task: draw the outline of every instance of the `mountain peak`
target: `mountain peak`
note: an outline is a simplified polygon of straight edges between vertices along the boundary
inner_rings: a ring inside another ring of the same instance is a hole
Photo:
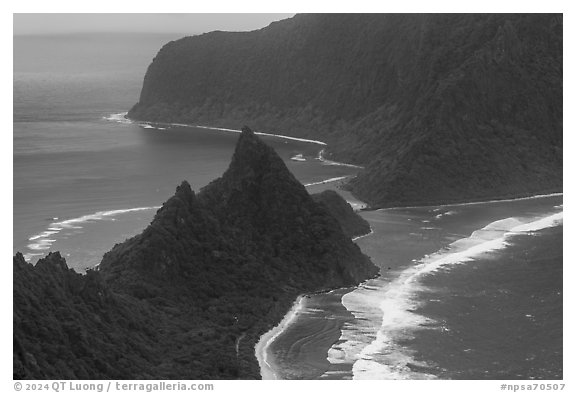
[[[117,246],[104,256],[99,269],[107,279],[119,282],[112,285],[125,290],[137,286],[136,292],[143,297],[152,296],[156,291],[146,286],[146,281],[156,287],[163,280],[168,280],[171,285],[191,277],[204,274],[208,266],[213,269],[222,263],[221,258],[226,255],[237,254],[236,260],[259,258],[260,263],[287,252],[298,253],[301,260],[322,260],[327,255],[333,255],[333,259],[315,263],[316,268],[332,271],[332,283],[354,283],[375,273],[375,269],[364,255],[349,241],[336,220],[312,199],[305,188],[288,169],[280,156],[248,127],[243,127],[229,167],[223,175],[195,194],[188,182],[184,181],[177,187],[175,195],[167,200],[143,233]],[[120,273],[127,269],[135,271],[141,277],[128,283],[124,278],[131,275]],[[301,244],[311,244],[295,252]],[[348,257],[357,263],[344,262]],[[285,265],[278,270],[289,269]]]
[[[243,135],[252,136],[254,135],[254,133],[251,128],[250,128],[247,126],[243,126],[241,130]]]
[[[186,197],[192,197],[194,196],[194,192],[191,188],[190,184],[185,180],[178,186],[177,185],[175,196]]]
[[[176,187],[176,191],[174,195],[166,201],[158,211],[152,223],[153,226],[159,221],[176,220],[184,216],[190,215],[196,204],[196,195],[187,181],[183,181],[180,185]]]
[[[47,321],[59,321],[60,310],[72,309],[71,315],[88,315],[69,330],[69,324],[49,337],[64,348],[80,349],[67,358],[66,371],[80,363],[93,374],[74,374],[74,376],[110,376],[117,379],[116,370],[122,370],[124,376],[140,380],[142,376],[158,378],[182,377],[186,379],[255,377],[259,375],[254,350],[257,338],[280,320],[298,294],[354,285],[375,275],[378,270],[344,232],[329,210],[314,201],[301,183],[294,178],[276,152],[248,129],[241,133],[231,165],[223,175],[195,195],[188,182],[183,181],[158,211],[151,224],[140,234],[117,245],[104,256],[98,270],[82,276],[68,269],[59,254],[52,254],[38,266],[52,267],[57,273],[47,275],[45,270],[27,265],[20,254],[15,257],[15,270],[26,284],[32,276],[34,287],[43,288],[35,292],[24,285],[17,287],[18,321],[15,331],[22,333],[30,316],[42,309]],[[68,331],[85,333],[87,338],[99,337],[101,344],[94,345],[96,355],[90,358],[102,359],[109,368],[85,366],[84,346],[69,344]],[[45,338],[44,330],[29,329],[32,333],[29,347]],[[26,307],[34,299],[47,300],[46,307]],[[22,352],[20,364],[21,376],[30,368]],[[47,368],[46,375],[66,375]],[[55,293],[59,295],[36,297],[35,293]],[[125,348],[131,348],[129,362],[125,356]],[[34,354],[45,359],[42,351]],[[92,310],[96,310],[98,319],[94,319]],[[45,275],[53,279],[46,283]],[[134,353],[146,355],[140,359]],[[77,319],[67,317],[65,322]],[[139,361],[135,366],[132,358]]]
[[[48,269],[55,269],[58,271],[64,272],[68,271],[68,267],[65,260],[57,250],[56,252],[51,252],[45,257],[41,259],[37,262],[37,266]]]
[[[276,181],[281,182],[288,181],[291,186],[299,187],[304,191],[303,187],[294,177],[288,169],[280,156],[269,146],[256,135],[248,126],[242,127],[242,133],[239,138],[230,164],[223,176],[214,183],[218,183],[223,187],[225,183],[225,189],[220,188],[219,192],[225,192],[241,188],[247,191],[247,186],[252,185],[262,185],[271,181]]]

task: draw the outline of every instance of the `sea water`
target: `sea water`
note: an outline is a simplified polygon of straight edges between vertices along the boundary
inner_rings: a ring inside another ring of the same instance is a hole
[[[98,264],[104,252],[123,240],[140,232],[150,222],[159,206],[173,194],[177,185],[186,179],[196,191],[222,174],[229,164],[238,135],[234,132],[197,127],[139,124],[125,119],[124,114],[137,102],[146,68],[162,45],[179,37],[166,35],[106,34],[78,34],[80,35],[18,36],[14,37],[14,120],[13,124],[14,204],[13,252],[21,251],[31,263],[51,251],[61,251],[70,265],[80,271]],[[323,144],[263,135],[263,139],[283,157],[290,169],[305,184],[353,175],[358,169],[325,163],[317,159]],[[305,161],[290,160],[300,153]]]
[[[541,198],[443,206],[388,209],[361,213],[371,224],[373,233],[356,241],[381,269],[381,276],[352,289],[311,296],[299,316],[270,346],[270,352],[279,368],[277,373],[285,378],[366,379],[557,379],[562,377],[562,238],[563,216],[562,195]]]
[[[427,236],[441,248],[406,261],[401,268],[365,284],[343,296],[342,304],[356,317],[343,326],[340,342],[328,350],[328,360],[333,364],[346,363],[350,365],[350,379],[432,379],[436,378],[497,379],[561,378],[562,372],[562,198],[558,196],[528,200],[401,210],[407,212],[421,210],[411,219],[420,227],[407,235],[416,238]],[[372,220],[385,219],[390,211],[372,212]],[[386,261],[384,248],[375,253],[381,263]],[[536,318],[540,321],[540,332],[534,325]],[[545,264],[541,260],[543,253],[549,256]],[[423,238],[423,245],[431,241]]]
[[[562,354],[562,218],[562,196],[516,201],[466,205],[383,210],[361,213],[372,225],[373,234],[356,241],[381,269],[382,276],[359,287],[311,297],[297,322],[275,340],[270,349],[290,378],[560,378]],[[188,180],[196,191],[221,174],[228,165],[238,134],[203,128],[159,126],[129,122],[122,115],[137,101],[146,67],[162,44],[179,37],[163,35],[99,35],[22,36],[14,38],[14,205],[13,252],[22,251],[31,263],[50,251],[61,250],[70,265],[80,271],[99,263],[103,253],[119,242],[141,231],[182,180]],[[323,189],[326,180],[341,180],[360,169],[317,160],[322,145],[272,137],[262,137],[277,150],[298,178],[313,190]]]

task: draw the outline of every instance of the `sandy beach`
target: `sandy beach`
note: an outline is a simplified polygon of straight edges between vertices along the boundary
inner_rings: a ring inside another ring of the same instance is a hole
[[[274,371],[274,359],[268,355],[267,350],[270,345],[296,317],[301,309],[302,309],[304,297],[302,295],[297,297],[292,307],[279,324],[275,327],[261,336],[255,347],[255,353],[260,367],[262,379],[265,380],[273,380],[278,378]]]
[[[310,378],[317,378],[327,370],[330,364],[325,353],[340,338],[340,330],[344,322],[352,318],[351,314],[345,310],[340,301],[342,295],[348,292],[351,288],[341,288],[327,293],[317,294],[312,297],[302,295],[297,298],[290,310],[276,327],[262,335],[255,347],[255,353],[260,367],[262,379],[285,379],[286,375],[280,376],[273,370],[284,369],[270,353],[270,346],[278,339],[293,341],[299,342],[291,346],[290,352],[298,352],[301,369],[295,374],[306,375]],[[363,202],[356,199],[350,192],[342,190],[342,186],[350,176],[342,177],[305,185],[310,193],[317,193],[326,190],[335,190],[356,210],[366,206]],[[315,312],[320,303],[329,315],[319,315],[311,318],[310,314]],[[371,235],[374,233],[371,229],[370,233],[353,238],[352,242]],[[324,349],[319,351],[308,351],[310,345]],[[307,318],[298,318],[299,314],[308,314]],[[311,374],[305,373],[304,369],[308,370]],[[299,326],[292,326],[297,321]],[[282,347],[283,343],[278,343]],[[333,303],[332,307],[328,306]],[[289,374],[288,370],[284,370]]]

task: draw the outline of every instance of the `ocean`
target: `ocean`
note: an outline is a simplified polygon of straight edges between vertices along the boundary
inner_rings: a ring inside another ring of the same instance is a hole
[[[295,319],[266,347],[279,378],[295,379],[562,379],[562,195],[543,198],[446,206],[403,208],[360,212],[370,223],[374,232],[355,241],[381,269],[381,276],[360,286],[304,297]],[[22,252],[32,264],[49,251],[60,251],[78,273],[97,265],[106,251],[125,239],[139,233],[151,221],[157,208],[174,193],[176,186],[186,179],[196,191],[225,172],[238,136],[235,132],[195,127],[141,124],[126,121],[123,116],[137,100],[147,65],[163,44],[178,37],[165,35],[87,34],[82,35],[14,36],[13,201],[13,252]],[[314,192],[333,187],[357,208],[363,203],[338,187],[342,181],[328,181],[354,176],[359,169],[317,159],[324,145],[270,136],[262,136],[281,155],[294,175]]]
[[[563,214],[562,195],[540,198],[444,206],[387,209],[360,213],[371,223],[373,233],[356,241],[381,269],[381,276],[356,287],[303,298],[296,316],[269,345],[269,354],[278,377],[290,379],[562,379],[563,352],[562,276],[563,266]]]
[[[238,135],[230,132],[202,128],[137,124],[125,120],[123,116],[137,101],[146,68],[162,45],[178,37],[166,35],[106,34],[79,34],[81,35],[14,36],[14,85],[13,156],[14,169],[13,252],[22,252],[32,264],[50,251],[60,251],[70,266],[81,272],[98,264],[103,254],[116,244],[142,231],[151,220],[159,206],[173,194],[177,185],[186,179],[196,191],[222,174],[228,166]],[[357,169],[317,160],[323,145],[269,136],[262,136],[284,158],[291,171],[304,183],[315,183],[356,174]]]

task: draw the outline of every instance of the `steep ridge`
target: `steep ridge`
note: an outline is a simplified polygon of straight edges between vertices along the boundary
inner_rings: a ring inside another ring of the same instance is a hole
[[[359,215],[355,213],[352,207],[336,192],[332,190],[326,190],[311,196],[318,203],[324,206],[330,214],[338,220],[344,233],[351,238],[368,234],[371,230],[370,224]]]
[[[185,181],[177,189],[175,195],[164,203],[149,226],[140,234],[117,245],[105,255],[97,271],[82,276],[68,269],[60,254],[52,254],[35,266],[27,265],[19,253],[14,260],[14,314],[14,373],[20,378],[105,378],[208,379],[259,378],[259,370],[254,354],[254,346],[260,335],[280,321],[298,294],[356,284],[377,274],[378,270],[342,230],[338,220],[314,200],[288,170],[281,158],[246,127],[240,136],[230,166],[221,178],[214,181],[196,194]],[[44,367],[54,359],[62,359],[55,364]]]
[[[38,261],[35,266],[26,262],[20,252],[13,258],[13,379],[86,379],[142,377],[149,378],[153,376],[154,357],[158,354],[157,345],[160,336],[157,321],[165,315],[136,300],[116,295],[107,288],[98,273],[90,271],[85,275],[81,275],[68,268],[64,259],[56,252]]]
[[[273,280],[275,286],[288,275],[287,285],[302,288],[310,279],[328,286],[340,286],[361,281],[372,268],[366,257],[362,255],[358,247],[348,240],[341,230],[338,222],[311,198],[304,187],[288,170],[280,157],[248,128],[244,128],[237,145],[229,167],[222,177],[212,182],[196,195],[185,181],[179,186],[175,195],[164,204],[149,227],[140,235],[117,246],[104,256],[100,270],[110,284],[117,289],[145,297],[153,296],[153,289],[145,288],[148,284],[155,285],[155,279],[180,281],[188,288],[188,278],[194,279],[219,265],[226,266],[230,273],[236,268],[238,274],[227,274],[231,277],[261,275],[265,272],[258,266],[253,272],[250,268],[257,260],[265,261],[270,270],[264,279]],[[221,283],[211,283],[211,290],[199,290],[197,296],[224,296],[232,287],[251,283]],[[147,276],[141,280],[126,279],[128,272]]]
[[[562,15],[544,14],[443,14],[420,15],[379,14],[321,15],[298,15],[253,32],[214,32],[170,42],[163,47],[148,68],[139,101],[128,114],[131,118],[150,121],[183,122],[227,127],[245,121],[269,132],[327,140],[333,156],[341,160],[364,164],[367,168],[349,184],[356,195],[374,206],[420,204],[527,195],[562,190]]]

